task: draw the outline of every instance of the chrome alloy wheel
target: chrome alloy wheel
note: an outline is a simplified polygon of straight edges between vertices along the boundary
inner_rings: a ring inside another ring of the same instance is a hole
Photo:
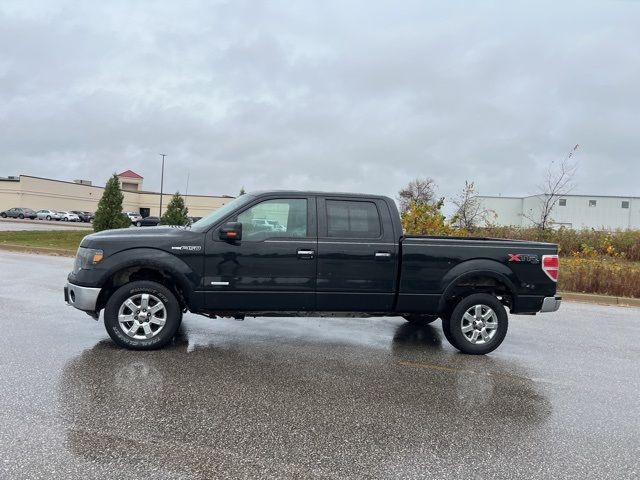
[[[489,343],[496,333],[498,328],[498,320],[497,313],[487,305],[479,304],[471,307],[465,312],[461,322],[461,330],[465,338],[472,344],[484,344]]]
[[[163,328],[166,322],[167,312],[165,305],[158,297],[145,293],[132,295],[124,301],[120,307],[118,313],[118,317],[119,325],[123,332],[130,337],[141,340],[151,338],[157,335]]]

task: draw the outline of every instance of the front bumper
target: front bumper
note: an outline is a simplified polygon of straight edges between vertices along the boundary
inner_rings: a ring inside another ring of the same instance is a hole
[[[96,308],[97,300],[101,290],[100,288],[94,288],[79,286],[72,283],[68,282],[64,288],[64,297],[67,304],[81,310],[88,312],[95,312]]]
[[[550,312],[554,312],[559,309],[561,305],[562,297],[557,296],[553,297],[546,297],[544,298],[540,312],[543,313]]]

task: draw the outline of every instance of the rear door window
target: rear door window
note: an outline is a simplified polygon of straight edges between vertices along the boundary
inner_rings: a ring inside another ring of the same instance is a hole
[[[327,226],[327,231],[328,237],[341,238],[365,238],[372,239],[381,237],[381,226],[379,213],[375,203],[366,201],[358,201],[326,200]]]

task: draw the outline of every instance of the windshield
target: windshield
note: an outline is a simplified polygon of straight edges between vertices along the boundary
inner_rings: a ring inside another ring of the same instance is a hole
[[[196,231],[203,232],[210,228],[214,224],[236,209],[241,207],[255,198],[251,195],[245,194],[238,197],[214,211],[205,217],[192,224],[192,229]]]

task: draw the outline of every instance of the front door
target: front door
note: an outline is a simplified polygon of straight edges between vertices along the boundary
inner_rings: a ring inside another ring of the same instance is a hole
[[[207,293],[207,309],[213,311],[262,311],[277,310],[296,311],[313,310],[315,305],[316,269],[317,255],[316,213],[315,197],[261,198],[249,204],[241,212],[226,220],[242,223],[242,239],[237,241],[221,241],[217,227],[210,232],[205,244],[205,274],[203,287]]]
[[[397,274],[398,245],[391,227],[391,216],[387,205],[383,200],[365,199],[361,200],[325,197],[319,199],[318,216],[319,220],[317,300],[318,310],[322,311],[373,312],[386,312],[392,310],[395,294],[395,281]]]

